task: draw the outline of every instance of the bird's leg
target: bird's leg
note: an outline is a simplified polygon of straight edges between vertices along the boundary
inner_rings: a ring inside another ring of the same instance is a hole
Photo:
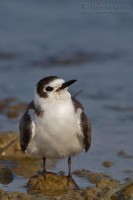
[[[79,188],[75,181],[73,180],[71,170],[71,157],[68,157],[68,171],[69,169],[68,174],[68,178],[67,185],[69,189],[79,189]]]
[[[44,156],[43,158],[43,171],[42,172],[45,176],[46,174],[46,165],[45,167],[46,162],[46,158]]]
[[[72,179],[71,168],[71,157],[69,157],[68,160],[68,181],[69,183]]]

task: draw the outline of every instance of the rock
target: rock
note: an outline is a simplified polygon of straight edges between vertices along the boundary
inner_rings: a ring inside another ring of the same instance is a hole
[[[102,178],[98,180],[96,184],[96,187],[100,189],[107,188],[111,189],[116,187],[121,183],[117,180],[106,178]]]
[[[19,199],[24,200],[48,200],[48,198],[47,198],[42,195],[37,196],[33,196],[28,194],[24,194],[20,192],[6,192],[0,189],[0,200],[21,200]]]
[[[99,181],[100,180],[104,178],[108,178],[110,177],[103,173],[90,173],[90,175],[88,177],[90,183],[97,184]]]
[[[8,106],[10,104],[18,101],[16,97],[15,97],[9,96],[11,97],[4,98],[3,100]]]
[[[102,164],[103,166],[108,168],[112,166],[114,164],[112,162],[107,160],[108,161],[104,161]]]
[[[7,113],[6,113],[8,118],[13,118],[11,119],[16,118],[20,115],[19,114],[18,110],[13,107],[12,107],[8,109]]]
[[[73,171],[73,174],[78,177],[88,178],[90,175],[91,174],[93,173],[89,170],[81,169],[82,170],[77,170]]]
[[[12,155],[17,156],[18,153],[22,155],[21,150],[20,152],[19,138],[19,134],[18,134],[14,132],[8,132],[6,133],[1,133],[0,136],[0,154],[1,154],[0,156],[5,156],[7,155],[8,157]]]
[[[43,193],[46,195],[51,196],[60,195],[64,193],[69,190],[67,182],[68,182],[67,176],[63,176],[52,173],[47,173],[46,175],[40,174],[38,174],[30,178],[27,184],[28,189],[28,193],[30,194],[34,194]],[[73,179],[71,182],[71,188],[69,189],[73,189],[77,188],[77,186]]]
[[[120,191],[119,199],[122,200],[133,200],[133,183],[131,183],[131,184],[127,186],[123,189]]]
[[[14,105],[10,105],[7,107],[6,114],[8,117],[9,118],[15,118],[19,117],[20,113],[26,109],[27,105],[28,104],[22,103],[17,103]]]
[[[0,113],[4,113],[4,111],[6,107],[5,103],[2,101],[0,101]]]
[[[7,98],[0,100],[0,112],[1,114],[5,114],[8,118],[12,118],[14,119],[19,117],[20,116],[20,112],[21,113],[26,109],[27,105],[28,104],[24,102],[20,102],[14,97],[10,97],[8,98]]]
[[[100,191],[100,189],[96,188],[90,188],[92,187],[88,188],[82,193],[82,195],[85,200],[96,200],[98,197],[98,195]]]
[[[102,179],[103,178],[108,178],[110,177],[103,173],[95,173],[88,170],[81,169],[83,170],[76,170],[72,173],[75,175],[79,177],[81,177],[89,179],[89,182],[93,184],[94,184],[98,183],[96,182]]]
[[[7,98],[1,99],[0,102],[0,113],[2,114],[9,108],[7,107],[13,103],[16,103],[17,101],[18,100],[14,97],[9,97]]]
[[[77,190],[77,191],[72,190],[68,190],[67,192],[59,196],[55,196],[54,199],[55,200],[72,200],[70,199],[75,200],[84,200],[84,198],[81,191]]]
[[[124,158],[133,158],[133,156],[128,154],[123,150],[119,150],[117,153],[118,156]]]
[[[127,169],[123,171],[124,173],[128,174],[132,174],[133,172],[133,170],[131,169]]]
[[[4,168],[0,168],[0,183],[8,185],[6,184],[8,184],[12,182],[13,180],[13,176],[14,178],[13,171],[12,173],[11,169],[3,167]]]

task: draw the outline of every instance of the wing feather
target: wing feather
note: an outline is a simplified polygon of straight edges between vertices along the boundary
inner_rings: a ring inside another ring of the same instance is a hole
[[[85,146],[85,151],[86,153],[89,149],[91,144],[91,125],[89,121],[84,112],[82,112],[81,115],[81,124],[84,136],[83,138],[83,142]]]
[[[28,107],[26,111],[21,118],[19,126],[20,132],[20,145],[22,152],[26,152],[25,151],[30,141],[34,134],[34,127],[35,125],[33,120],[29,112],[29,111]]]
[[[91,143],[91,124],[89,120],[85,114],[84,111],[84,109],[81,103],[74,97],[72,97],[73,104],[74,104],[75,110],[78,114],[79,116],[80,125],[83,135],[82,140],[83,138],[83,143],[85,148],[85,152],[87,152],[89,150]]]

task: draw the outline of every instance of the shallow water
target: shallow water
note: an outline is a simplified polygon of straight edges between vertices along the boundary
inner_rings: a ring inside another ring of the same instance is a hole
[[[0,25],[1,29],[0,36],[1,41],[0,50],[0,95],[1,99],[12,96],[18,98],[19,101],[29,102],[33,96],[33,88],[39,79],[45,76],[54,75],[61,76],[66,80],[75,79],[79,80],[70,88],[73,94],[82,89],[82,93],[77,98],[83,103],[86,112],[92,124],[93,133],[91,149],[87,154],[83,154],[73,159],[73,170],[83,168],[99,172],[100,171],[104,172],[122,181],[128,176],[123,171],[127,169],[132,169],[133,163],[133,158],[128,158],[118,157],[117,152],[122,149],[129,155],[133,155],[132,141],[133,141],[132,125],[133,117],[133,77],[133,58],[132,54],[133,50],[133,39],[132,35],[133,29],[132,23],[133,17],[132,1],[126,1],[126,2],[126,8],[121,6],[125,4],[122,0],[121,5],[116,11],[116,1],[111,1],[110,5],[114,12],[110,13],[107,7],[107,1],[101,1],[104,8],[104,12],[96,6],[98,1],[72,1],[60,2],[28,1],[19,2],[15,0],[11,2],[1,2],[0,11]],[[8,119],[4,114],[0,114],[0,131],[18,130],[18,125],[19,119],[14,120]],[[67,163],[65,159],[57,164],[55,171],[63,170],[67,173]],[[102,166],[102,162],[106,160],[110,160],[115,164],[110,168],[106,168]],[[9,190],[14,190],[16,189],[9,184]],[[20,179],[14,179],[17,183],[20,183]]]
[[[0,184],[0,188],[8,192],[10,192],[19,191],[23,193],[27,193],[26,188],[26,186],[28,179],[22,178],[24,177],[15,176],[12,182],[8,184]]]

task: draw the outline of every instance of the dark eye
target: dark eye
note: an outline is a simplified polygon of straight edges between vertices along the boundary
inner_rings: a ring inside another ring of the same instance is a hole
[[[52,91],[54,89],[52,87],[48,86],[47,88],[46,86],[46,91]]]

